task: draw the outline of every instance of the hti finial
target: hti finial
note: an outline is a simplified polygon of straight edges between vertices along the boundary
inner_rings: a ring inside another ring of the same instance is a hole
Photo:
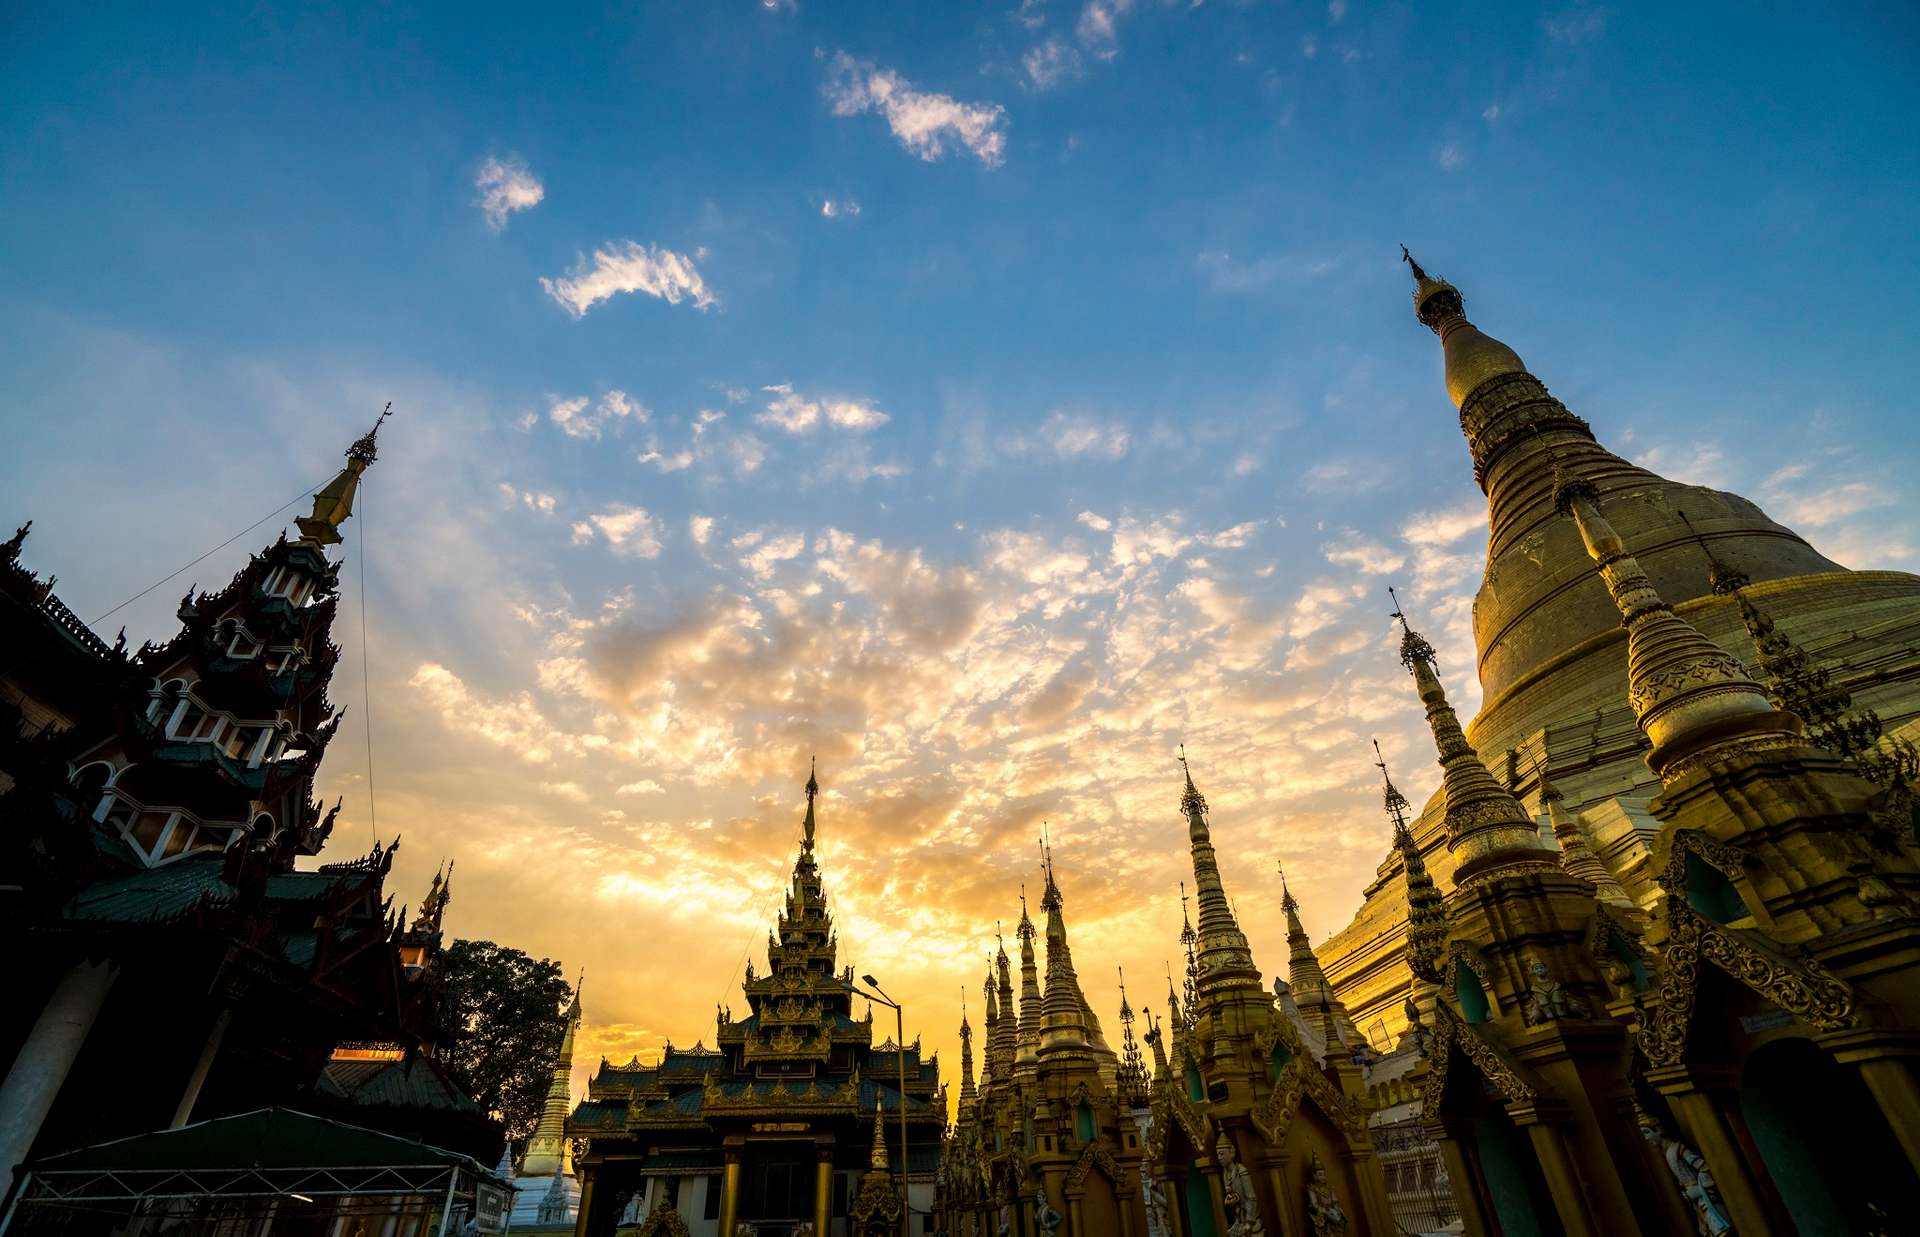
[[[346,454],[349,459],[356,460],[364,464],[371,464],[376,459],[376,443],[377,435],[382,424],[391,415],[392,401],[388,401],[373,426],[366,435],[353,443]]]
[[[1412,629],[1393,587],[1388,585],[1388,591],[1394,607],[1389,616],[1400,622],[1403,630],[1400,651],[1400,661],[1411,673],[1417,664],[1423,663],[1431,667],[1437,666],[1437,656],[1431,644]]]
[[[1401,246],[1403,260],[1410,266],[1413,277],[1417,280],[1426,280],[1427,275],[1410,253],[1404,242]]]

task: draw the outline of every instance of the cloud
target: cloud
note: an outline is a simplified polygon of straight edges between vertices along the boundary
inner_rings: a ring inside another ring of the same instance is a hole
[[[1633,457],[1633,462],[1650,471],[1683,483],[1721,488],[1731,483],[1724,450],[1718,445],[1710,442],[1697,442],[1685,445],[1657,445]]]
[[[1081,62],[1078,51],[1053,37],[1029,49],[1022,59],[1026,87],[1035,91],[1046,91],[1066,80],[1080,76]]]
[[[1451,143],[1443,145],[1436,153],[1435,160],[1441,170],[1450,171],[1456,170],[1464,161],[1464,155],[1458,145]]]
[[[602,395],[597,404],[593,404],[589,397],[562,398],[557,396],[548,396],[548,419],[570,437],[597,440],[608,425],[628,420],[643,424],[650,420],[648,410],[621,390],[611,389]]]
[[[659,556],[662,548],[656,521],[645,509],[624,504],[615,504],[572,525],[572,539],[575,544],[587,544],[600,537],[617,555],[651,559]]]
[[[1203,251],[1196,260],[1197,268],[1207,276],[1210,289],[1215,292],[1233,292],[1257,290],[1277,282],[1298,283],[1317,278],[1336,269],[1338,262],[1328,258],[1313,258],[1291,255],[1273,255],[1249,261],[1235,260],[1227,251]]]
[[[1550,40],[1570,46],[1576,46],[1595,41],[1604,36],[1612,9],[1590,5],[1579,5],[1541,18],[1542,30]]]
[[[1866,481],[1854,481],[1799,494],[1779,492],[1769,500],[1777,516],[1787,525],[1823,526],[1832,524],[1867,510],[1891,504],[1895,498],[1876,484]]]
[[[825,198],[821,206],[821,215],[827,219],[856,217],[860,215],[862,210],[861,204],[857,200]]]
[[[520,159],[510,156],[505,159],[490,157],[481,165],[474,183],[484,218],[489,228],[497,233],[503,230],[512,212],[530,210],[544,199],[545,188]]]
[[[765,581],[770,578],[778,564],[796,558],[806,549],[806,537],[802,533],[790,531],[777,533],[755,530],[735,538],[732,543],[735,549],[747,550],[740,559],[741,564],[755,580]]]
[[[705,546],[711,537],[715,523],[713,517],[701,515],[693,515],[689,521],[689,537],[696,545]]]
[[[1441,546],[1450,545],[1477,530],[1485,530],[1487,523],[1487,509],[1485,501],[1475,499],[1454,508],[1419,513],[1411,517],[1401,529],[1401,538],[1416,546]]]
[[[1328,7],[1328,21],[1330,25],[1338,25],[1344,18],[1348,9],[1348,0],[1329,0]]]
[[[541,277],[541,287],[577,320],[595,305],[618,294],[640,292],[676,305],[686,298],[703,311],[718,303],[695,264],[706,256],[700,249],[691,257],[657,246],[641,244],[628,240],[595,250],[591,269],[583,257],[568,275],[558,279]]]
[[[544,514],[552,514],[556,510],[557,500],[553,494],[528,490],[520,490],[509,483],[501,482],[498,487],[504,505],[509,508],[522,507]]]
[[[946,95],[917,91],[902,76],[839,52],[831,59],[824,91],[835,116],[851,116],[878,111],[904,149],[929,163],[945,156],[949,141],[958,143],[989,168],[1002,165],[1006,150],[1005,110],[997,105],[964,103]]]
[[[1343,532],[1332,542],[1321,545],[1322,556],[1329,562],[1338,565],[1352,566],[1364,574],[1377,575],[1399,570],[1406,562],[1405,556],[1358,532],[1348,529]]]
[[[664,789],[660,783],[652,779],[642,779],[619,785],[614,792],[621,796],[634,796],[658,794],[664,793]]]
[[[1262,463],[1258,456],[1250,452],[1243,452],[1234,459],[1231,468],[1232,474],[1237,477],[1245,477],[1258,470]]]
[[[1131,439],[1129,431],[1118,423],[1079,413],[1056,412],[1048,416],[1039,428],[1039,437],[1055,454],[1064,459],[1084,456],[1116,460],[1127,454]]]
[[[867,432],[887,423],[890,417],[869,402],[830,398],[815,400],[797,394],[790,383],[768,385],[762,389],[773,396],[764,410],[754,417],[758,423],[774,426],[790,434],[806,433],[824,422],[837,428],[857,432]]]
[[[1075,27],[1077,38],[1101,59],[1112,59],[1117,53],[1118,19],[1132,8],[1131,0],[1089,0],[1082,9]]]

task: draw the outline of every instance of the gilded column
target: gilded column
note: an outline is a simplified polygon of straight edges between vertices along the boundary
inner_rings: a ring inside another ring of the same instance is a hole
[[[817,1163],[816,1168],[815,1200],[813,1212],[815,1233],[820,1237],[828,1237],[831,1214],[833,1183],[833,1149],[831,1143],[817,1143],[816,1148]]]
[[[1478,1180],[1477,1166],[1473,1163],[1459,1139],[1448,1132],[1437,1139],[1451,1186],[1451,1195],[1460,1210],[1464,1237],[1488,1237],[1497,1231],[1490,1222],[1483,1205],[1487,1190]]]
[[[575,1228],[575,1237],[588,1237],[596,1194],[597,1172],[593,1166],[583,1167],[579,1211]]]
[[[742,1146],[730,1145],[724,1149],[725,1160],[720,1211],[719,1232],[724,1235],[732,1234],[737,1223],[737,1199],[741,1168]]]
[[[189,1122],[194,1107],[215,1060],[232,1016],[232,1007],[223,1005],[213,1020],[207,1039],[189,1077],[169,1127],[173,1129],[181,1128]]]

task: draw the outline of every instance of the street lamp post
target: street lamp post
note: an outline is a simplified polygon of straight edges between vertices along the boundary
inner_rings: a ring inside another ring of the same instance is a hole
[[[892,1008],[896,1015],[896,1058],[899,1069],[899,1083],[898,1098],[900,1126],[902,1213],[902,1237],[911,1237],[911,1212],[908,1165],[907,1102],[903,1011],[901,1005],[888,997],[872,975],[863,975],[859,978],[873,991],[860,993],[866,998]]]

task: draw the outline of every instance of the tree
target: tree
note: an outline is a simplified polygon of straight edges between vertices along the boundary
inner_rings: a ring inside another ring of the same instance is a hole
[[[443,1014],[445,1033],[440,1060],[481,1106],[502,1120],[508,1138],[520,1143],[532,1134],[541,1115],[564,1032],[567,1006],[572,994],[559,963],[487,941],[457,940],[443,954],[439,963],[445,980]]]

